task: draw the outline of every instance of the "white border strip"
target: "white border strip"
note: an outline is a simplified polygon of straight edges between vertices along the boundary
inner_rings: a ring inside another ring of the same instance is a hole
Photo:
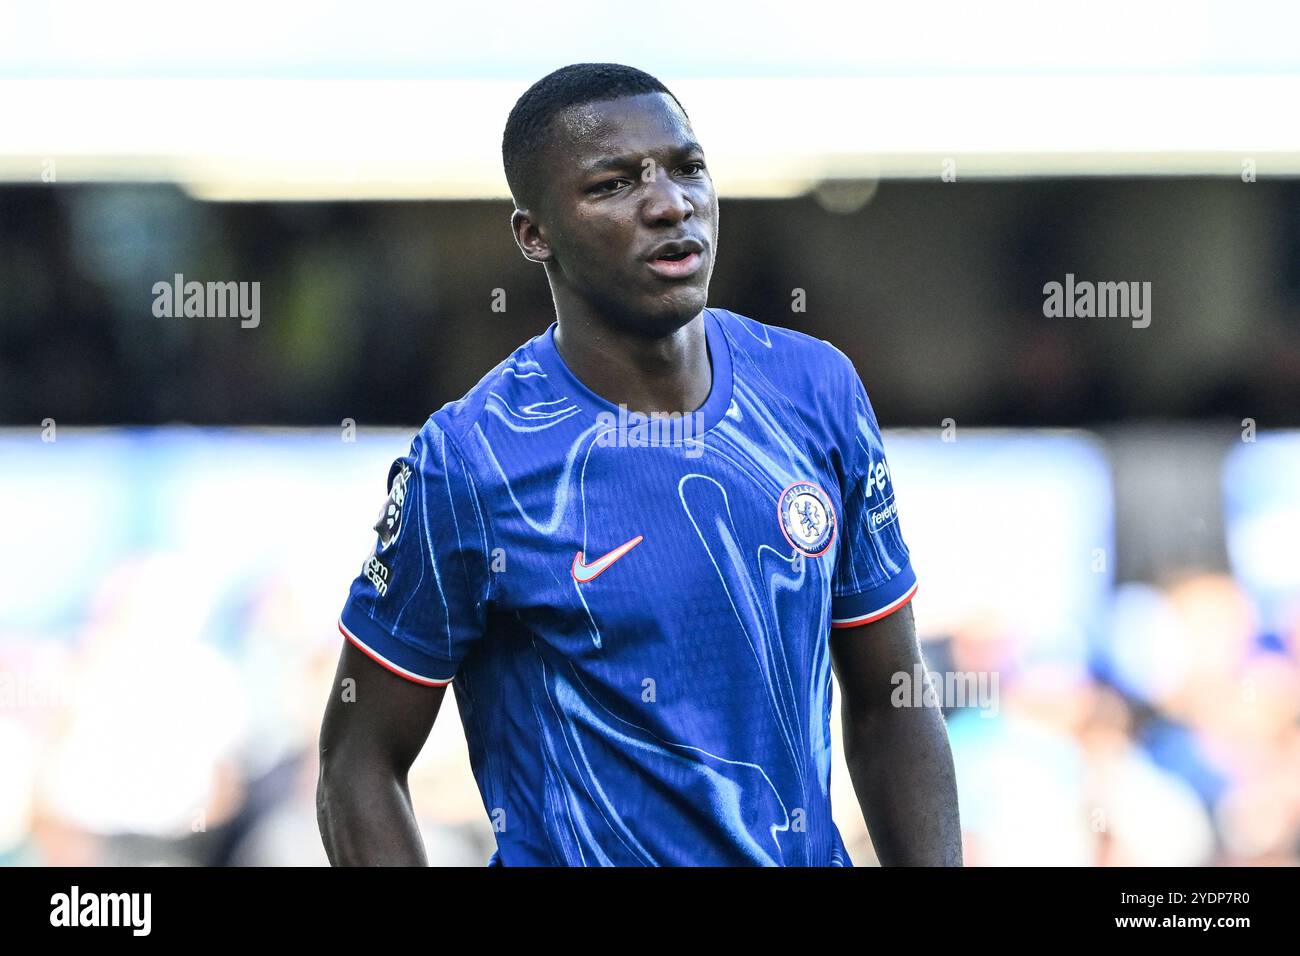
[[[1300,174],[1300,124],[1280,121],[1300,102],[1300,76],[1272,74],[1215,76],[1141,74],[1118,76],[976,76],[687,80],[672,85],[687,104],[721,196],[799,196],[824,179],[900,176],[941,180],[949,159],[957,176],[1172,173],[1240,177],[1245,158],[1257,161],[1259,177]],[[207,198],[505,198],[508,194],[499,149],[506,116],[526,84],[496,81],[403,81],[228,79],[0,79],[0,101],[5,104],[0,180],[46,185],[44,174],[55,172],[59,181],[169,181]],[[796,124],[798,137],[766,134]]]

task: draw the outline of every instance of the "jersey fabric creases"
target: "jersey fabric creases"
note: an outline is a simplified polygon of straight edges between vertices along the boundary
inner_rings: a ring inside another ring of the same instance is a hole
[[[677,419],[642,419],[594,394],[569,371],[554,344],[555,325],[517,348],[464,396],[434,412],[393,467],[374,548],[352,585],[339,621],[344,635],[372,659],[413,682],[453,685],[474,775],[498,842],[492,865],[852,865],[830,811],[831,628],[866,624],[903,606],[917,590],[876,418],[858,373],[844,353],[823,340],[711,307],[703,313],[712,373],[711,393],[699,411]]]

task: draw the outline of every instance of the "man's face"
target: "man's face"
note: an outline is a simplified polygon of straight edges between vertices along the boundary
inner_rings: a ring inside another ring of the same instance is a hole
[[[550,281],[616,323],[648,333],[664,333],[684,325],[705,307],[717,240],[718,204],[712,181],[688,121],[670,96],[653,93],[572,108],[556,117],[548,147],[541,156],[542,182],[538,209],[528,211],[535,227],[515,230],[527,256],[547,263]]]

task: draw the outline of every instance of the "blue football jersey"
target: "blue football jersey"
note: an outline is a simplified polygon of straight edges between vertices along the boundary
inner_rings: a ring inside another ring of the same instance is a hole
[[[711,307],[703,313],[712,372],[711,393],[698,412],[679,416],[638,416],[597,396],[571,373],[554,345],[555,323],[493,368],[464,397],[435,411],[391,470],[375,548],[352,585],[339,622],[345,636],[375,661],[414,682],[453,685],[477,784],[498,842],[492,865],[852,865],[831,814],[831,628],[859,626],[904,606],[917,589],[877,421],[861,380],[847,356],[823,340]]]

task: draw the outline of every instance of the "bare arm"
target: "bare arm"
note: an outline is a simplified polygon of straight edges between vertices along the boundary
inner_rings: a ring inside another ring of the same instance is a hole
[[[317,809],[318,823],[329,860],[334,865],[427,865],[426,853],[413,811],[407,781],[408,771],[428,736],[446,692],[446,685],[425,687],[391,673],[345,640],[321,729]],[[345,687],[348,678],[356,683]]]
[[[852,628],[831,630],[831,660],[841,688],[844,742],[849,773],[881,865],[962,866],[961,835],[953,759],[942,714],[938,706],[892,707],[893,675],[903,673],[912,681],[914,665],[922,662],[911,608],[909,604],[879,621]]]

